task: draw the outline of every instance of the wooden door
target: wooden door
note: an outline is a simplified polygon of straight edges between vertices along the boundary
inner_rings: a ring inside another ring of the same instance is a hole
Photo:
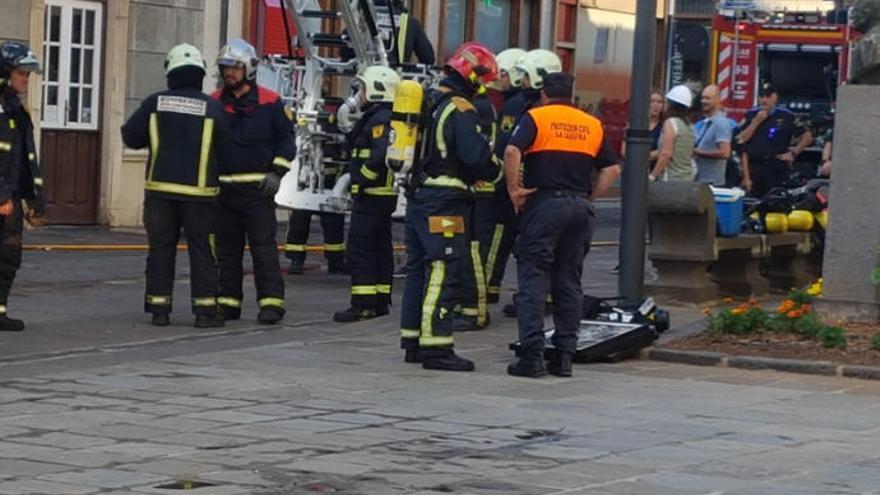
[[[103,18],[103,3],[80,0],[46,0],[44,20],[45,26],[43,61],[45,68],[43,82],[40,159],[44,176],[48,218],[51,223],[90,224],[96,222],[99,190],[101,128],[99,120],[102,70]]]

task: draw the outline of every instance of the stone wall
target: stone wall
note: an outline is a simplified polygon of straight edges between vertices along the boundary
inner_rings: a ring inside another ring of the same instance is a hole
[[[126,117],[133,113],[142,99],[151,93],[165,88],[163,64],[165,55],[174,45],[186,42],[201,48],[203,39],[205,0],[132,0],[130,4],[128,42],[127,85],[125,101]]]
[[[31,6],[29,1],[17,0],[0,0],[0,28],[0,40],[6,41],[13,40],[27,43],[29,39],[29,34],[30,12]]]
[[[832,184],[830,196],[830,222],[827,234],[823,269],[825,300],[822,307],[829,316],[854,321],[870,321],[877,318],[880,291],[871,279],[871,273],[878,264],[878,248],[880,244],[880,178],[878,171],[878,158],[880,154],[880,142],[877,138],[877,130],[880,126],[880,86],[847,85],[839,88],[834,137]]]

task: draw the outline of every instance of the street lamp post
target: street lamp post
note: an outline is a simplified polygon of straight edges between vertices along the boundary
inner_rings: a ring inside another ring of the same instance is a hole
[[[643,297],[644,281],[645,230],[647,207],[647,170],[651,141],[649,125],[649,107],[654,68],[657,0],[638,0],[637,5],[629,112],[630,124],[626,138],[627,147],[622,182],[622,221],[621,230],[619,290],[627,305],[638,305]]]

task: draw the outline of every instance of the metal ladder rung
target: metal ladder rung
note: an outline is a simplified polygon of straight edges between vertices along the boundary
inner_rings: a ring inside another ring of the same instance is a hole
[[[342,34],[322,33],[314,33],[309,36],[314,46],[325,47],[348,47],[348,37]]]
[[[340,12],[329,11],[315,10],[304,10],[298,14],[305,18],[337,19],[341,18],[342,16]]]

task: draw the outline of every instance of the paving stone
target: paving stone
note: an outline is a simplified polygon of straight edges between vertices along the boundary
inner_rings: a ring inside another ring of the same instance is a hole
[[[324,412],[313,409],[304,409],[282,404],[276,404],[262,404],[235,409],[233,410],[245,413],[279,417],[288,419],[298,417],[313,416],[319,414],[324,414]]]
[[[206,420],[229,423],[241,424],[245,424],[272,421],[282,419],[285,417],[249,413],[238,410],[212,410],[210,411],[188,413],[180,416],[180,418],[202,420]]]
[[[407,430],[425,431],[434,433],[451,434],[461,434],[479,431],[486,429],[483,426],[469,425],[454,423],[450,423],[428,420],[430,421],[407,421],[396,424],[395,427],[400,429]]]
[[[296,419],[284,420],[264,423],[267,427],[287,430],[291,430],[317,433],[338,431],[352,428],[352,424],[348,423],[329,421],[325,421],[317,419],[312,419],[298,418]]]
[[[40,414],[13,417],[4,419],[3,423],[15,426],[58,431],[68,430],[68,429],[119,423],[132,423],[137,424],[147,422],[155,418],[153,416],[144,414],[106,410],[82,410],[71,412]]]
[[[210,398],[212,397],[175,397],[173,398],[164,400],[160,403],[165,403],[193,407],[199,409],[225,409],[242,407],[254,405],[252,402],[237,400]]]
[[[83,485],[104,488],[118,488],[129,487],[162,481],[169,478],[165,476],[147,473],[128,471],[116,469],[89,469],[80,471],[52,474],[41,477],[41,479],[46,480],[77,485]]]
[[[629,481],[625,481],[615,483],[565,492],[566,495],[674,495],[706,495],[708,492],[697,490],[685,490],[677,488],[669,488],[653,484]],[[775,494],[778,492],[766,492]]]
[[[123,442],[94,448],[91,451],[102,452],[113,452],[125,455],[137,456],[137,458],[146,459],[157,457],[175,456],[185,453],[195,451],[194,447],[182,445],[138,442]]]
[[[12,476],[18,478],[35,477],[46,474],[64,471],[68,471],[74,468],[67,466],[20,459],[8,458],[0,458],[0,474]]]
[[[62,449],[47,446],[27,444],[17,442],[18,438],[14,438],[7,442],[5,441],[0,442],[0,458],[30,458],[39,459],[40,456],[58,452]]]
[[[209,433],[177,433],[172,435],[152,438],[151,441],[158,443],[164,443],[180,445],[202,449],[214,449],[235,447],[245,445],[252,443],[257,440],[249,438]]]
[[[122,407],[132,404],[132,401],[105,397],[94,395],[78,395],[73,397],[53,398],[45,399],[39,402],[44,402],[64,405],[73,408],[99,408]]]
[[[100,436],[113,439],[124,440],[150,440],[154,438],[174,434],[175,430],[129,424],[116,424],[114,425],[107,425],[95,428],[95,427],[80,429],[75,428],[71,430],[83,435],[94,436]]]
[[[229,425],[226,423],[215,421],[201,420],[178,417],[162,417],[141,424],[144,426],[152,427],[182,432],[201,432]]]
[[[97,492],[100,488],[94,487],[73,485],[37,480],[18,480],[14,481],[0,483],[0,493],[7,495],[33,495],[37,494],[48,495],[86,495]]]
[[[4,440],[15,436],[29,433],[31,430],[24,428],[16,427],[12,426],[0,425],[0,440]]]
[[[61,432],[54,432],[32,437],[18,437],[15,441],[24,443],[28,443],[70,449],[82,449],[115,443],[115,440],[106,438],[99,438],[95,436],[89,436],[79,435]]]
[[[148,462],[144,463],[135,463],[116,466],[115,469],[139,472],[152,473],[188,479],[198,479],[200,475],[209,472],[215,472],[222,467],[215,464],[207,464],[190,462],[179,458],[174,458]]]
[[[358,425],[376,425],[392,423],[399,421],[401,419],[369,414],[357,413],[335,413],[327,415],[313,417],[312,419],[319,419],[323,421],[332,421],[346,423],[350,423]]]
[[[119,463],[129,462],[141,459],[140,456],[122,454],[118,452],[106,452],[87,450],[60,450],[55,452],[41,454],[33,457],[29,457],[29,459],[77,467],[89,468],[108,467],[114,464]]]

